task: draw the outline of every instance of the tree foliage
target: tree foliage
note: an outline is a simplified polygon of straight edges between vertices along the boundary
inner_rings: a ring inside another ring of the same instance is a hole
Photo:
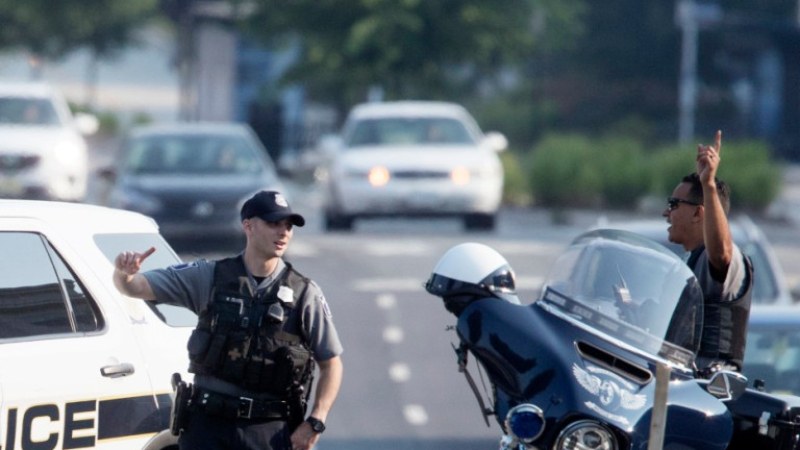
[[[245,25],[245,29],[262,41],[275,46],[286,43],[288,38],[301,43],[301,59],[287,75],[288,81],[301,82],[316,99],[346,105],[365,99],[369,87],[380,86],[388,99],[422,97],[455,97],[496,75],[500,69],[517,66],[528,59],[540,47],[561,45],[579,31],[577,17],[582,9],[580,2],[560,2],[552,0],[353,0],[345,3],[332,0],[257,0],[258,10]]]
[[[39,57],[58,60],[78,48],[88,47],[96,54],[102,56],[110,56],[117,50],[123,48],[133,40],[134,32],[156,12],[157,0],[56,0],[0,0],[0,48],[24,49]]]

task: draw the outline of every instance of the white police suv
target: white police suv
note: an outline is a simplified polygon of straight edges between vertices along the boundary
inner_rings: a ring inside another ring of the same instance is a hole
[[[122,250],[145,250],[153,245],[158,250],[144,262],[143,270],[174,264],[180,259],[159,233],[155,221],[141,214],[84,204],[18,200],[0,200],[0,450],[38,450],[90,448],[163,450],[175,445],[176,439],[168,431],[172,393],[171,374],[179,371],[188,380],[185,344],[197,320],[194,314],[184,309],[153,304],[121,296],[112,283],[113,259]]]

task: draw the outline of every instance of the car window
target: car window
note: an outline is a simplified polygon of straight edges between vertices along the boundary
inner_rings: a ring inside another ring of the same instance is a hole
[[[768,323],[764,323],[756,326],[751,325],[748,331],[747,344],[744,360],[744,374],[751,379],[759,378],[765,381],[767,390],[774,391],[797,392],[800,388],[800,331],[796,327],[778,326]]]
[[[142,263],[142,271],[167,267],[181,262],[168,245],[161,235],[154,233],[107,233],[94,235],[95,244],[112,265],[118,254],[124,251],[143,251],[155,246],[156,251]],[[197,322],[197,316],[191,311],[185,308],[151,302],[145,302],[167,325],[178,327],[194,326]]]
[[[257,154],[257,150],[245,139],[238,135],[216,136],[207,136],[163,135],[130,140],[127,147],[125,165],[131,173],[142,174],[254,174],[262,171],[264,165]]]
[[[60,122],[57,114],[51,102],[46,99],[18,97],[5,97],[0,99],[0,123],[22,125],[58,125]]]
[[[754,279],[752,297],[764,303],[777,301],[778,295],[778,291],[776,279],[763,249],[754,243],[751,242],[741,247],[742,252],[751,258],[754,270]]]
[[[97,331],[104,326],[99,310],[75,275],[44,237],[36,233],[26,232],[0,232],[0,246],[3,250],[3,256],[0,260],[0,331],[0,338],[18,338],[70,333]]]
[[[475,142],[465,126],[457,120],[446,118],[382,118],[380,119],[366,119],[355,124],[346,143],[348,147],[355,147],[371,145],[437,144],[474,144]]]

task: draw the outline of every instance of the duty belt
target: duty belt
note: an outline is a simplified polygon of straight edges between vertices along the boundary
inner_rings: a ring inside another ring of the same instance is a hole
[[[289,420],[289,408],[288,401],[231,396],[200,388],[196,388],[192,403],[192,408],[209,414],[231,418],[274,420]]]

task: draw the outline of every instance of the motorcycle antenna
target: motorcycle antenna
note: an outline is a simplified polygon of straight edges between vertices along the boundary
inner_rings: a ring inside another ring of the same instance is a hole
[[[621,284],[617,284],[613,285],[614,291],[618,301],[622,302],[624,304],[628,305],[632,302],[632,298],[626,282],[624,278],[618,265],[616,266],[617,270],[620,280]]]
[[[475,382],[467,368],[468,358],[468,350],[465,344],[461,343],[458,347],[451,343],[452,346],[457,356],[458,366],[459,372],[464,373],[466,379],[478,402],[482,415],[487,427],[491,427],[488,417],[493,414],[492,410],[488,409],[484,400],[479,391]]]

